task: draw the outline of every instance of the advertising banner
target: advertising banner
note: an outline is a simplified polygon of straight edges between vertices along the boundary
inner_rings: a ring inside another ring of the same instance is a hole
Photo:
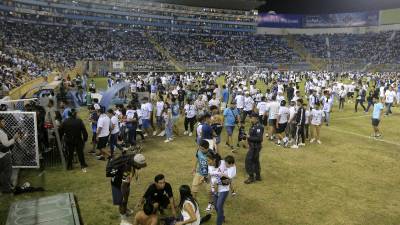
[[[113,67],[113,69],[118,69],[116,70],[120,69],[123,69],[124,67],[124,62],[122,61],[113,61],[113,65],[112,63]]]
[[[315,15],[308,15],[304,16],[303,20],[303,24],[306,28],[329,27],[345,27],[368,26],[377,26],[379,22],[379,11],[369,11],[371,12],[366,12],[344,13],[333,14]]]
[[[258,24],[258,27],[262,27],[283,28],[301,28],[302,26],[302,20],[303,16],[302,15],[290,14],[283,14],[267,13],[263,13],[258,16],[257,20]]]

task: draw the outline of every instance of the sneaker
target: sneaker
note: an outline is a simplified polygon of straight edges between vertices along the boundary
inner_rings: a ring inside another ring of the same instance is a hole
[[[296,149],[300,148],[299,147],[298,145],[293,145],[289,148]]]
[[[163,142],[167,143],[171,141],[170,139],[167,139]]]
[[[310,143],[313,143],[315,140],[313,137],[310,141]]]
[[[299,143],[298,146],[305,146],[305,143]]]
[[[101,156],[97,156],[96,159],[99,160],[104,161],[105,159],[105,157],[104,157],[100,155]]]
[[[82,168],[82,172],[85,173],[87,173],[87,169],[86,168]]]
[[[153,134],[154,137],[157,133],[157,131],[154,131]]]
[[[131,209],[127,208],[126,211],[126,215],[129,216],[133,215],[134,211]]]
[[[143,136],[146,137],[149,135],[146,133],[144,133]]]
[[[234,197],[238,194],[235,192],[233,192],[231,193],[232,197]]]
[[[165,135],[165,130],[164,130],[160,132],[157,136],[161,137]]]
[[[193,135],[191,131],[189,134],[189,136],[192,136]]]
[[[206,209],[204,210],[207,212],[209,212],[213,210],[214,208],[213,204],[209,203]]]
[[[323,143],[319,140],[317,140],[318,145],[319,144],[321,144]]]
[[[267,133],[266,132],[265,137],[268,137],[270,135]]]
[[[243,182],[246,184],[250,184],[255,182],[254,178],[249,177],[248,179]]]
[[[187,135],[188,133],[188,131],[186,131],[185,130],[184,135]]]

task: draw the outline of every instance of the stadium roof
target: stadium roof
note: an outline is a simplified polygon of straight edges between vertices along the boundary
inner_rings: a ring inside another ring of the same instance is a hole
[[[223,9],[244,10],[250,10],[255,9],[259,6],[265,3],[265,1],[257,0],[152,0],[150,1],[165,3],[183,5],[198,7],[215,8]]]
[[[274,11],[277,13],[307,14],[339,13],[342,12],[356,12],[365,11],[386,9],[393,8],[400,8],[400,0],[267,0],[265,4],[258,9],[262,12]]]

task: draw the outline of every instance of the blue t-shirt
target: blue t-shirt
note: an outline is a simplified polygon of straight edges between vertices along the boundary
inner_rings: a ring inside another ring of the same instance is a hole
[[[372,117],[374,119],[380,119],[381,112],[384,108],[384,105],[381,103],[375,103],[374,106]]]
[[[227,126],[235,126],[235,121],[239,113],[237,110],[237,109],[226,108],[224,111],[223,116],[224,114],[224,125]]]
[[[69,118],[69,112],[72,110],[68,107],[64,109],[62,116],[62,121],[63,121]]]
[[[179,114],[179,104],[175,103],[176,104],[172,104],[171,108],[171,112],[172,116],[178,116]]]
[[[213,137],[213,131],[212,127],[208,124],[204,123],[202,126],[202,139],[212,139]]]
[[[229,99],[229,93],[227,89],[224,89],[222,93],[223,101],[223,102],[228,103]]]
[[[197,173],[203,176],[207,176],[208,174],[208,165],[207,158],[206,154],[205,154],[200,150],[198,150],[196,154],[196,157],[198,161]]]

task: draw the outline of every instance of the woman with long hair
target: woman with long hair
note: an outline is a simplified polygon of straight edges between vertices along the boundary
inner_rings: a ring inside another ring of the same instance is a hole
[[[175,224],[177,225],[199,225],[201,221],[200,213],[199,210],[199,206],[197,202],[192,195],[190,187],[187,185],[182,185],[179,189],[180,195],[180,199],[179,208],[181,209],[181,213],[183,217],[183,221],[180,221]]]

